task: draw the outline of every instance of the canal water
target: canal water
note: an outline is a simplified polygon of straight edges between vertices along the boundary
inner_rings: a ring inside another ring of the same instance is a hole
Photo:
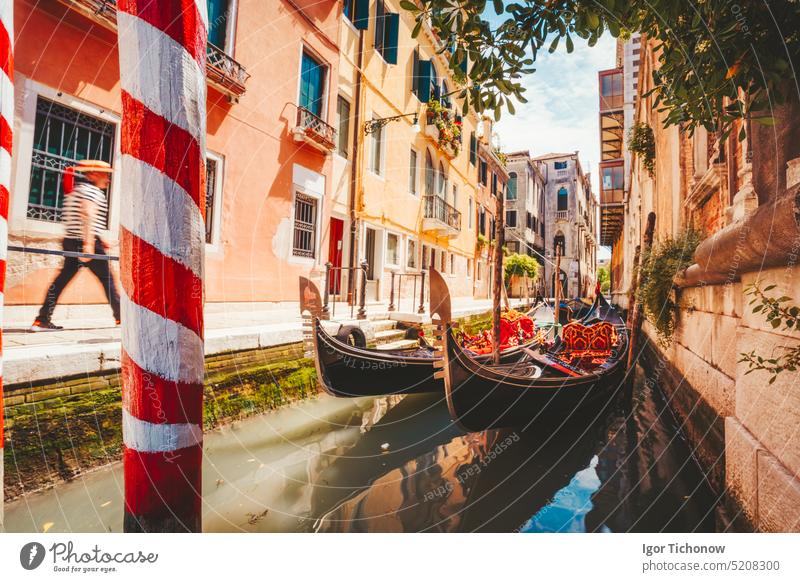
[[[546,432],[508,430],[466,433],[451,423],[442,395],[348,399],[323,397],[239,422],[206,434],[203,497],[205,531],[248,532],[462,532],[481,531],[504,532],[714,532],[717,498],[698,467],[661,392],[638,375],[631,405],[621,404],[593,425]],[[53,489],[6,503],[6,531],[122,531],[122,466],[116,464],[88,474]]]

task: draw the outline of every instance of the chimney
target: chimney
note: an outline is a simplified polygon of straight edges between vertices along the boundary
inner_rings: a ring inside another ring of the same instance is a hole
[[[482,120],[482,134],[481,138],[482,142],[486,145],[491,145],[492,138],[493,122],[491,118],[487,116],[483,116],[481,122]]]

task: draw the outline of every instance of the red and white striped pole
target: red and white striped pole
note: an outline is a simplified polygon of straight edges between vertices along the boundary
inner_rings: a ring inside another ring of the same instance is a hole
[[[129,532],[196,532],[201,530],[201,486],[204,359],[203,340],[203,268],[204,258],[207,0],[118,0],[119,53],[123,111],[121,148],[122,152],[120,253],[122,321],[122,371],[125,498],[124,531]]]
[[[2,375],[2,314],[4,295],[6,267],[8,228],[8,213],[10,192],[11,162],[14,111],[13,62],[13,1],[1,1],[0,6],[0,531],[4,522],[4,417]]]

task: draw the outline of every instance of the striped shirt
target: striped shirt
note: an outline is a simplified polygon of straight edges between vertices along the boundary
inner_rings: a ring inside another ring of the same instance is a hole
[[[81,206],[84,199],[95,204],[95,210],[90,231],[95,235],[100,235],[102,231],[106,229],[108,205],[104,191],[88,182],[80,182],[65,198],[63,208],[62,220],[66,226],[66,238],[83,239],[85,219]]]

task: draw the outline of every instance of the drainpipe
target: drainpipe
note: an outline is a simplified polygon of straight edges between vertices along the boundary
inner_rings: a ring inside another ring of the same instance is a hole
[[[351,165],[350,186],[349,190],[348,203],[350,230],[348,261],[348,304],[353,305],[356,279],[355,270],[357,235],[358,223],[357,225],[356,207],[358,184],[359,149],[361,138],[361,98],[362,72],[364,45],[364,32],[359,30],[359,47],[357,56],[356,79],[354,90],[354,132]]]

